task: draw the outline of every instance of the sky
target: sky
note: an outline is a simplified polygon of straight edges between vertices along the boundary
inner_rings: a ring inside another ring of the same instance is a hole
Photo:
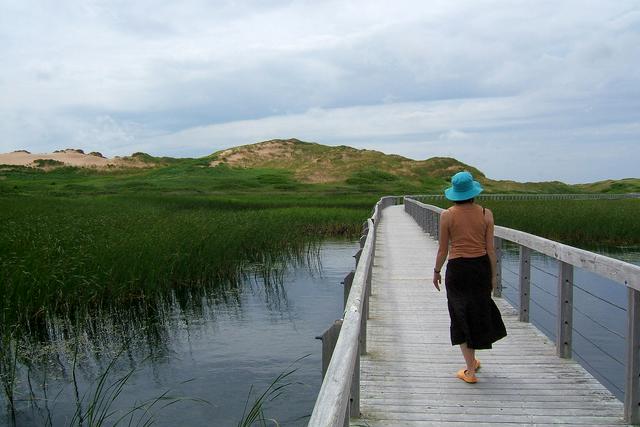
[[[21,149],[42,153],[69,147],[100,152],[107,156],[128,155],[136,151],[179,157],[200,157],[225,148],[278,138],[293,138],[329,145],[343,145],[401,155],[418,160],[448,155],[480,169],[490,178],[523,181],[561,180],[570,184],[640,176],[640,0],[495,0],[293,1],[265,0],[227,1],[185,0],[170,2],[155,0],[0,0],[0,153]]]

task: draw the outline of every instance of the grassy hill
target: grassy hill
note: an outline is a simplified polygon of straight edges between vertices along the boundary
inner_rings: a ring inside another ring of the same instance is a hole
[[[35,167],[7,166],[0,167],[0,193],[19,193],[31,189],[52,194],[69,191],[81,192],[110,193],[121,191],[165,191],[195,193],[215,193],[265,191],[287,192],[291,191],[329,193],[408,194],[439,193],[448,186],[450,177],[457,172],[467,169],[482,183],[487,193],[557,193],[610,192],[617,193],[640,192],[640,179],[611,180],[588,184],[570,185],[558,181],[531,183],[493,180],[474,167],[449,157],[436,157],[425,160],[414,160],[397,155],[343,146],[334,147],[292,139],[268,141],[226,149],[198,159],[157,157],[144,153],[135,153],[130,157],[118,158],[118,164],[107,167],[76,167],[66,164],[46,162],[41,165],[36,161]]]
[[[468,170],[482,183],[487,192],[528,193],[629,192],[640,192],[640,179],[628,179],[620,181],[609,180],[591,184],[569,185],[558,181],[531,183],[522,183],[506,180],[493,180],[474,167],[452,158],[444,157],[436,157],[425,160],[413,160],[397,155],[391,155],[371,150],[361,150],[345,146],[332,147],[293,139],[266,141],[254,144],[240,146],[216,152],[208,157],[211,167],[225,166],[254,169],[259,168],[268,168],[290,171],[296,180],[306,183],[317,183],[355,186],[362,190],[380,187],[403,189],[405,193],[423,192],[439,192],[446,187],[451,176],[459,171]]]

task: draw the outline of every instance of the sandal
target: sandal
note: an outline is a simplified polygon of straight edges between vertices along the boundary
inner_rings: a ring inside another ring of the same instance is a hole
[[[477,359],[475,359],[475,370],[476,372],[480,370],[481,366],[480,361]]]
[[[477,379],[475,375],[470,375],[468,374],[468,370],[464,369],[462,369],[457,372],[457,378],[461,379],[467,383],[477,383]]]

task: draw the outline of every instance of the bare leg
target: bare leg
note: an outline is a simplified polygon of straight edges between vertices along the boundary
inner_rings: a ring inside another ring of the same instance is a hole
[[[465,342],[459,345],[466,363],[466,370],[470,376],[475,376],[475,349],[469,348]]]

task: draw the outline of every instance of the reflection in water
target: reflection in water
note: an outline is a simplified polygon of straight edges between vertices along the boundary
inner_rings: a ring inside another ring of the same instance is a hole
[[[627,291],[625,286],[579,268],[574,268],[573,289],[573,353],[572,357],[621,400],[624,393],[624,382],[627,322]],[[557,302],[557,277],[558,263],[555,259],[533,252],[531,263],[530,321],[552,340],[556,337]],[[502,273],[504,290],[503,295],[514,307],[519,308],[519,267],[518,250],[516,245],[507,243],[504,248]],[[618,250],[607,249],[598,251],[604,255],[640,265],[640,248],[635,247]]]
[[[340,317],[342,292],[338,284],[352,267],[356,245],[351,243],[332,242],[311,246],[301,255],[289,260],[270,260],[244,268],[236,281],[213,288],[177,288],[169,294],[153,301],[139,300],[127,307],[99,308],[62,319],[47,319],[43,327],[31,329],[16,340],[15,391],[16,425],[64,425],[85,423],[92,402],[101,402],[108,411],[120,411],[106,423],[111,426],[117,418],[142,402],[151,402],[169,390],[168,396],[185,396],[206,401],[184,400],[163,410],[155,420],[155,425],[235,425],[240,417],[251,385],[263,390],[293,361],[306,354],[313,355],[301,361],[291,380],[299,384],[284,396],[267,405],[266,412],[280,421],[282,425],[303,425],[305,416],[310,413],[320,384],[319,365],[320,346],[314,339],[336,318]],[[107,389],[108,385],[123,377],[122,392],[111,401],[115,388]],[[11,363],[3,367],[3,383],[9,382],[12,370]],[[0,425],[12,425],[11,414],[8,410]],[[3,359],[11,358],[8,343],[3,343]],[[107,380],[101,387],[101,376],[105,372]],[[9,403],[5,392],[4,403]]]

